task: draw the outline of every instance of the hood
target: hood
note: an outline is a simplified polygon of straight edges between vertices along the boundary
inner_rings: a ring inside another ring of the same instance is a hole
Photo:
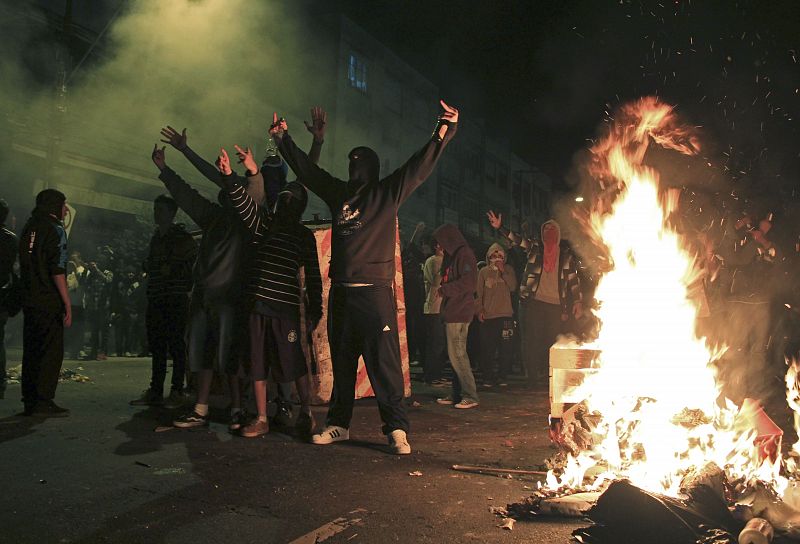
[[[36,201],[36,205],[31,215],[52,215],[61,220],[62,206],[66,200],[66,196],[58,190],[52,189],[45,189],[37,194]]]
[[[541,239],[544,244],[546,242],[544,236],[545,226],[551,225],[555,227],[557,236],[556,235],[555,244],[557,247],[560,246],[561,238],[560,226],[557,221],[553,220],[549,220],[542,224],[540,232]]]
[[[445,252],[452,256],[460,247],[468,245],[462,234],[456,226],[451,224],[443,224],[434,231],[433,236],[440,245],[441,245]]]
[[[496,251],[501,252],[503,257],[503,262],[506,262],[507,258],[506,251],[501,245],[497,243],[492,243],[487,251],[485,259],[487,263],[490,262],[490,255]]]
[[[308,203],[308,194],[306,188],[298,182],[293,181],[286,184],[284,188],[277,196],[274,211],[275,216],[280,219],[292,222],[298,222],[300,221]]]
[[[357,185],[363,185],[378,180],[380,173],[380,161],[376,152],[368,147],[361,146],[353,149],[348,155],[350,161],[349,166],[349,181],[353,182]]]
[[[270,156],[262,164],[260,170],[263,178],[265,194],[268,206],[272,207],[276,201],[278,195],[287,183],[288,167],[285,161],[276,156]]]

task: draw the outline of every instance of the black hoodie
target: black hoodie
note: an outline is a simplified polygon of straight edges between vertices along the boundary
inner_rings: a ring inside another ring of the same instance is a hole
[[[379,179],[379,164],[377,155],[369,148],[360,147],[351,151],[350,183],[339,180],[314,164],[303,151],[296,146],[287,131],[277,144],[281,154],[302,183],[319,196],[329,207],[333,216],[331,261],[329,275],[334,282],[345,283],[389,284],[394,280],[395,268],[396,217],[399,206],[430,176],[444,148],[456,133],[457,125],[452,124],[442,142],[430,140],[402,166],[384,179]]]

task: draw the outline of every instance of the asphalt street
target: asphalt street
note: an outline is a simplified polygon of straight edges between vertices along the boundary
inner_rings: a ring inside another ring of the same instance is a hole
[[[377,410],[372,399],[357,403],[349,442],[317,447],[296,441],[289,432],[274,430],[265,437],[250,440],[230,435],[227,429],[225,398],[213,398],[211,426],[194,430],[164,429],[175,413],[162,408],[138,408],[127,405],[149,382],[149,359],[111,359],[100,362],[66,361],[64,366],[90,377],[89,383],[66,382],[59,385],[57,402],[72,410],[70,417],[45,419],[20,416],[19,385],[10,385],[0,403],[0,459],[3,491],[0,495],[0,541],[11,543],[314,543],[457,542],[568,543],[571,531],[586,522],[560,519],[516,523],[511,531],[498,527],[502,522],[489,508],[518,501],[529,494],[537,477],[505,478],[452,471],[452,464],[471,464],[532,470],[554,452],[547,437],[547,392],[528,392],[515,385],[482,393],[480,408],[462,411],[435,404],[434,398],[443,391],[414,383],[410,456],[398,457],[385,453]],[[326,407],[314,407],[316,421],[322,422]]]

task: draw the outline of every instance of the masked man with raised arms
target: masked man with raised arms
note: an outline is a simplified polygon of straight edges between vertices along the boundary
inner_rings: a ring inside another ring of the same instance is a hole
[[[333,216],[328,329],[334,378],[333,391],[326,427],[311,438],[314,444],[326,444],[349,439],[349,428],[353,409],[358,359],[363,355],[367,372],[375,395],[391,451],[396,454],[411,454],[407,436],[409,422],[402,402],[404,387],[400,358],[396,303],[394,295],[396,218],[399,207],[430,175],[443,150],[457,130],[458,111],[441,101],[444,111],[430,140],[402,166],[384,179],[379,178],[380,163],[378,155],[369,147],[357,147],[349,153],[349,180],[345,182],[334,177],[314,164],[305,153],[296,146],[288,132],[288,125],[275,114],[270,131],[282,155],[300,181],[321,198],[329,207]]]

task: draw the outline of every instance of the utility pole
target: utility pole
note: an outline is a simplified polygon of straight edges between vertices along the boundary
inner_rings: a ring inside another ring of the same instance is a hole
[[[72,35],[72,0],[65,0],[65,5],[62,28],[55,43],[55,54],[56,68],[54,92],[50,118],[50,130],[48,130],[48,137],[44,180],[45,188],[49,188],[56,176],[56,170],[60,158],[63,138],[63,133],[67,109],[67,84],[68,76],[71,72],[72,58],[70,50],[70,39]]]

